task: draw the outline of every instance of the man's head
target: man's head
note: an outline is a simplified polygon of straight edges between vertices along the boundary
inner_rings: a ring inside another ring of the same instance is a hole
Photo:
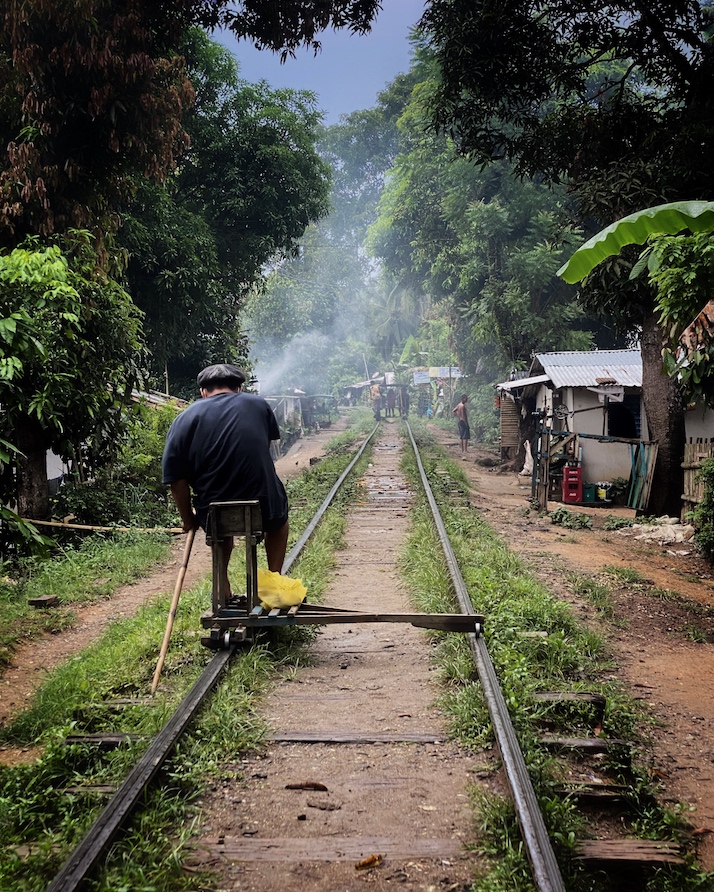
[[[221,363],[206,367],[197,375],[197,383],[201,392],[211,393],[220,390],[239,390],[246,381],[246,375],[242,370],[230,364]]]

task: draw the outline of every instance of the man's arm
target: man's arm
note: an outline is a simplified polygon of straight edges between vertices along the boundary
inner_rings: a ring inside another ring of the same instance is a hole
[[[192,507],[191,495],[190,488],[187,481],[185,479],[174,481],[170,485],[173,498],[175,502],[182,520],[183,528],[183,532],[188,532],[197,527],[197,519]]]

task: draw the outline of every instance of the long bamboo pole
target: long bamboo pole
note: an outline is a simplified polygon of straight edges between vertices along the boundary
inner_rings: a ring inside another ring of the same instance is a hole
[[[182,562],[176,582],[161,649],[152,682],[151,692],[152,696],[156,691],[168,648],[179,600],[196,531],[192,529],[187,536]]]

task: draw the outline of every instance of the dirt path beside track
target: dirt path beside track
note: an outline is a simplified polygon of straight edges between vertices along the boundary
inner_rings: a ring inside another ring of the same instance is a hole
[[[530,480],[480,463],[492,461],[498,453],[491,449],[472,448],[465,461],[460,460],[457,436],[431,425],[434,435],[464,470],[472,488],[472,505],[557,596],[569,602],[583,622],[602,634],[616,666],[611,675],[622,681],[631,695],[643,703],[656,722],[647,732],[653,746],[644,756],[661,785],[660,796],[670,807],[682,802],[691,812],[688,817],[695,831],[702,866],[714,871],[714,569],[687,544],[665,545],[636,540],[632,535],[604,529],[607,516],[635,517],[627,508],[565,507],[592,517],[593,529],[566,530],[530,509]],[[573,579],[579,575],[596,578],[610,589],[614,615],[607,620],[575,593]],[[605,568],[622,567],[637,573],[641,580],[627,585]],[[551,511],[561,503],[549,503]]]

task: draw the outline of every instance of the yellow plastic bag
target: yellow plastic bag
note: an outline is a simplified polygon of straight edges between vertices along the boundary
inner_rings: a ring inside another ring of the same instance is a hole
[[[284,608],[291,607],[302,603],[308,591],[300,579],[289,578],[278,573],[258,568],[258,596],[261,604],[265,609]]]

